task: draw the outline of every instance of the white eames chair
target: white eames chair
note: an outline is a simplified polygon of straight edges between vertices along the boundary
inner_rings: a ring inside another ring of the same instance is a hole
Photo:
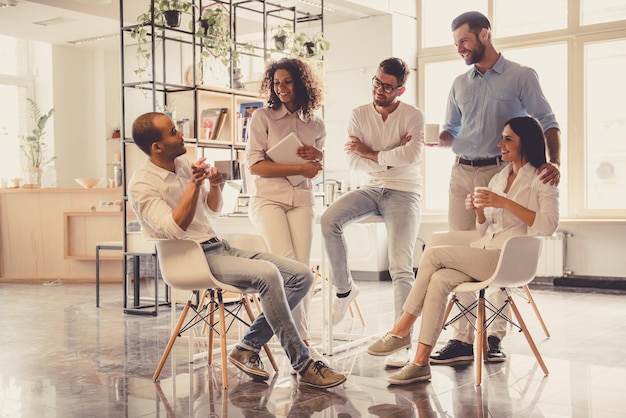
[[[163,279],[173,289],[190,291],[190,295],[176,324],[157,368],[153,376],[153,380],[157,381],[174,344],[178,336],[195,325],[201,323],[208,326],[208,364],[212,364],[213,335],[217,332],[220,338],[220,347],[222,366],[222,377],[224,389],[228,389],[227,356],[227,343],[226,334],[234,320],[238,320],[245,323],[237,314],[242,306],[247,312],[250,322],[254,321],[254,315],[245,294],[249,291],[219,282],[213,275],[206,260],[204,252],[200,244],[192,240],[160,240],[156,242],[157,255]],[[238,295],[243,295],[239,299],[235,308],[225,308],[223,292],[231,292]],[[268,347],[264,346],[266,353],[275,371],[278,371],[277,365]],[[203,291],[197,305],[193,304],[197,291]],[[190,308],[194,313],[194,317],[185,322]],[[206,311],[204,311],[207,293],[209,298]],[[215,311],[219,316],[218,321],[213,320]],[[228,315],[231,319],[227,327],[226,320]]]
[[[496,316],[503,318],[523,333],[544,374],[548,376],[548,370],[538,350],[512,297],[510,289],[525,286],[533,280],[537,271],[542,241],[540,237],[534,236],[519,236],[509,238],[502,249],[496,269],[489,279],[482,281],[475,281],[462,283],[454,288],[452,296],[445,311],[444,318],[448,317],[454,305],[458,306],[461,312],[449,321],[444,324],[444,328],[457,320],[465,318],[472,323],[476,322],[477,331],[475,340],[476,344],[475,364],[476,372],[476,385],[480,385],[482,381],[482,363],[487,357],[486,343],[487,337],[486,329]],[[440,235],[429,241],[428,246],[447,244],[458,245],[466,245],[477,237],[475,232],[453,232]],[[485,289],[490,286],[496,287],[508,294],[504,306],[494,306],[485,297]],[[469,306],[462,306],[456,298],[456,294],[462,292],[478,292],[478,298]],[[517,322],[503,314],[506,303],[510,305]],[[477,307],[477,314],[472,313]]]

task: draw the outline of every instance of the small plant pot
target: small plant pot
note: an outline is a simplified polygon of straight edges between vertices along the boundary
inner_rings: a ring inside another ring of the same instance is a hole
[[[202,35],[206,37],[210,35],[211,33],[210,29],[209,20],[205,19],[201,19],[197,21],[197,25],[202,29]]]
[[[178,10],[169,10],[163,12],[167,26],[174,28],[178,28],[180,26],[181,20],[182,12]]]
[[[282,52],[286,47],[287,38],[286,34],[281,36],[275,36],[274,38],[274,42],[276,50]]]
[[[305,42],[304,45],[305,50],[308,57],[314,56],[316,53],[316,46],[314,42]]]

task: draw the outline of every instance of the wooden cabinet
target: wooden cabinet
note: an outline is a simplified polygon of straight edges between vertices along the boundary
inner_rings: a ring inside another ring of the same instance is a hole
[[[95,241],[121,241],[123,236],[123,226],[121,212],[89,212],[91,206],[97,206],[100,201],[120,201],[122,192],[121,188],[101,189],[0,189],[0,281],[47,280],[58,279],[72,281],[95,281]],[[101,275],[104,281],[122,281],[122,261],[120,256],[112,260],[107,254],[107,259],[101,265]],[[70,257],[66,257],[67,246],[63,244],[66,240],[66,232],[70,233]]]
[[[114,212],[97,212],[67,212],[63,214],[64,220],[64,258],[76,260],[95,260],[95,247],[98,242],[113,241],[119,241],[121,244],[122,211]],[[122,260],[121,254],[112,254],[100,255],[100,260]]]

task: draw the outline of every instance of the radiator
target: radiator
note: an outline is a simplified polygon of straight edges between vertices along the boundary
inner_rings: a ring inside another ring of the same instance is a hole
[[[566,267],[567,239],[571,234],[563,231],[559,231],[555,235],[547,237],[542,237],[542,251],[540,257],[538,266],[537,277],[563,277],[567,275],[568,271]]]

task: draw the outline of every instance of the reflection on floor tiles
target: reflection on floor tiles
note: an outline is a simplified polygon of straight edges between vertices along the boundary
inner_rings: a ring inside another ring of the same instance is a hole
[[[169,308],[162,307],[157,317],[126,315],[122,312],[119,284],[102,285],[101,308],[95,308],[93,285],[64,283],[55,287],[38,284],[0,284],[0,417],[22,418],[39,417],[77,418],[92,417],[390,417],[619,417],[626,416],[626,404],[623,400],[623,383],[626,379],[626,306],[623,293],[606,293],[590,290],[555,290],[550,287],[534,288],[533,293],[551,333],[547,339],[527,304],[519,304],[551,374],[545,377],[521,334],[512,329],[502,343],[509,361],[484,366],[482,386],[474,386],[474,364],[455,366],[432,366],[432,381],[405,386],[388,386],[383,358],[371,357],[364,352],[366,344],[328,356],[334,367],[351,375],[342,387],[327,391],[299,388],[286,358],[276,344],[272,345],[280,370],[268,383],[255,383],[232,367],[228,368],[230,389],[223,391],[219,355],[214,366],[206,366],[206,356],[189,364],[189,351],[185,338],[177,342],[158,383],[152,382],[152,376],[169,337],[171,321]],[[365,329],[357,320],[347,320],[337,328],[337,333],[359,333],[378,336],[392,326],[391,283],[361,282],[360,304],[366,319]],[[318,293],[313,300],[313,312],[321,311],[321,297]],[[321,322],[317,314],[313,319],[313,328],[320,330]],[[450,329],[441,335],[442,343],[452,336]]]

